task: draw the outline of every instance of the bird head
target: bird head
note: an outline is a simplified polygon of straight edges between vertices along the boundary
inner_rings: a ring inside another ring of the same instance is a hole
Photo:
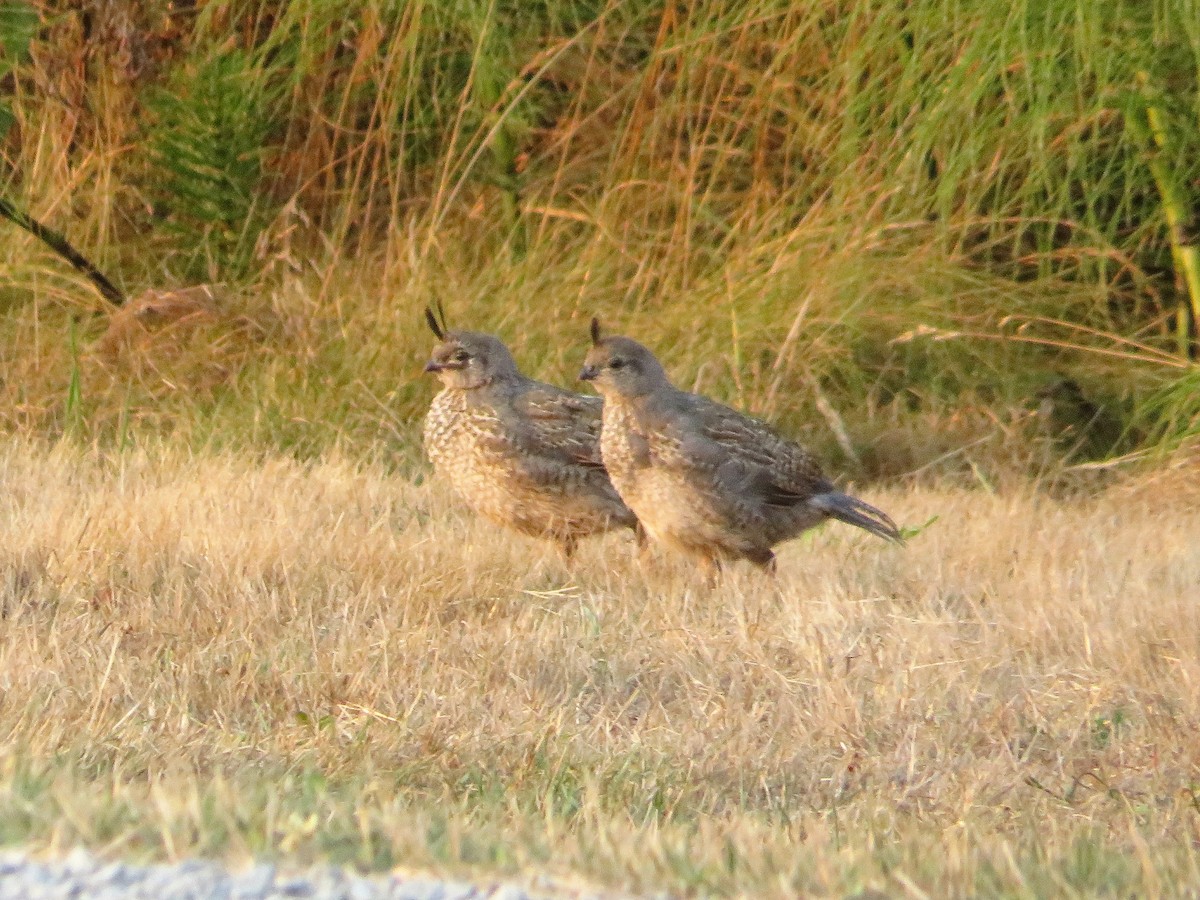
[[[440,342],[434,349],[424,369],[426,373],[435,373],[445,387],[460,390],[476,389],[519,374],[512,355],[502,341],[491,335],[476,332],[447,330],[437,322],[431,311],[426,310],[428,320]]]
[[[602,395],[632,398],[648,394],[668,383],[666,375],[661,365],[650,350],[631,339],[619,336],[601,337],[598,320],[593,319],[591,332],[593,344],[587,355],[579,379],[591,382]]]

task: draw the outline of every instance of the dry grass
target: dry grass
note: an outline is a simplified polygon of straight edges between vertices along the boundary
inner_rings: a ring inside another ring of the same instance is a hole
[[[625,540],[589,544],[572,572],[546,547],[496,534],[468,517],[435,486],[412,484],[381,468],[332,457],[307,465],[272,456],[190,456],[165,448],[109,454],[6,438],[0,459],[0,839],[54,849],[81,842],[107,853],[158,857],[274,855],[483,873],[547,871],[625,888],[787,897],[878,889],[892,895],[1175,894],[1200,883],[1200,613],[1200,510],[1166,481],[1119,487],[1089,502],[924,486],[869,495],[904,524],[940,517],[901,551],[837,526],[784,549],[777,585],[739,571],[711,594],[680,568],[642,574]]]

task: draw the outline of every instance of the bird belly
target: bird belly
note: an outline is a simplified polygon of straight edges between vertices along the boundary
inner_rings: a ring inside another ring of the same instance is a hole
[[[436,471],[476,513],[500,525],[534,537],[566,538],[583,536],[633,524],[633,517],[607,484],[592,484],[595,474],[584,468],[564,466],[559,471],[532,473],[511,455],[489,448],[489,442],[480,440],[480,432],[492,423],[466,424],[462,421],[436,422],[427,422],[425,441],[428,453]]]
[[[750,552],[753,542],[748,542],[724,509],[703,491],[699,491],[685,476],[662,469],[648,468],[636,473],[632,478],[622,481],[615,476],[613,483],[653,539],[679,552],[706,557],[715,555],[742,556]]]

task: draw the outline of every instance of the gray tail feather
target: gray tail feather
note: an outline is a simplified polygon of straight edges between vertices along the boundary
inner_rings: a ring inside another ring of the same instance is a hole
[[[883,512],[856,498],[839,492],[831,492],[813,496],[809,502],[814,507],[824,512],[831,517],[866,530],[879,537],[900,544],[904,543],[903,536],[891,518]]]

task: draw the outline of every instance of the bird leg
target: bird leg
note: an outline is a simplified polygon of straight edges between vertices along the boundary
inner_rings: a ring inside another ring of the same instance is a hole
[[[558,547],[563,558],[564,563],[569,565],[573,558],[578,543],[578,539],[570,534],[561,538],[558,542]]]
[[[747,557],[750,561],[768,575],[774,577],[777,572],[777,560],[775,555],[771,550],[767,550],[760,553],[756,553]]]
[[[654,551],[654,543],[639,522],[635,530],[637,561],[638,566],[644,576],[649,576],[658,572],[658,560]]]
[[[647,549],[650,543],[649,536],[641,522],[637,521],[633,529],[636,543],[639,551],[639,555]]]
[[[708,588],[712,589],[716,587],[722,572],[722,566],[720,560],[715,555],[705,554],[698,554],[696,558],[704,575],[705,582]]]

